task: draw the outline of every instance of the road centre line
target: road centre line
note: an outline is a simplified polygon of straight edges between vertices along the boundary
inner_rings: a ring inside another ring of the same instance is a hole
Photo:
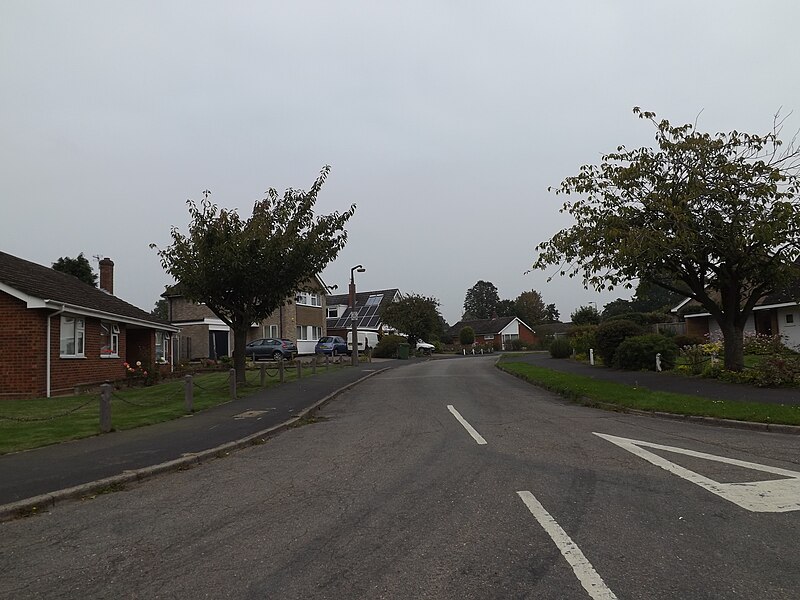
[[[580,549],[534,496],[530,491],[517,491],[519,496],[539,523],[552,539],[570,566],[583,587],[593,600],[617,600],[616,596],[607,586]]]
[[[450,411],[479,445],[483,445],[487,444],[486,440],[468,423],[454,407],[453,405],[447,405],[448,410]]]

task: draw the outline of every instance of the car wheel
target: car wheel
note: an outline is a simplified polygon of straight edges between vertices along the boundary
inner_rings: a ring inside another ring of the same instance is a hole
[[[279,361],[283,360],[284,357],[282,352],[277,350],[273,352],[272,357],[274,361]]]

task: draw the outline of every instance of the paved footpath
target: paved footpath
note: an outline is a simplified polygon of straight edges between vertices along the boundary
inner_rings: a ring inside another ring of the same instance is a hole
[[[375,362],[325,373],[324,368],[316,375],[257,392],[247,397],[168,422],[97,436],[0,456],[0,520],[13,514],[17,507],[8,507],[12,503],[39,497],[37,501],[26,502],[25,505],[52,505],[58,500],[88,495],[99,488],[141,479],[161,471],[179,468],[184,462],[188,466],[216,450],[232,449],[238,444],[254,443],[267,430],[284,425],[315,405],[352,386],[364,378],[396,365],[397,361]]]

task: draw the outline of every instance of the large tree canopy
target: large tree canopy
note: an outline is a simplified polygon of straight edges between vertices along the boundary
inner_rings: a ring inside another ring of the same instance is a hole
[[[622,146],[603,156],[600,165],[583,165],[578,175],[565,179],[554,193],[579,197],[565,202],[561,210],[574,216],[576,223],[537,246],[536,269],[558,264],[558,273],[582,276],[584,285],[600,291],[639,280],[688,296],[699,303],[719,324],[724,336],[725,368],[740,370],[743,365],[742,338],[744,325],[757,301],[772,292],[780,291],[799,276],[795,263],[800,245],[800,206],[798,202],[798,152],[792,147],[782,150],[778,119],[772,132],[762,135],[737,132],[710,134],[697,131],[693,125],[672,126],[667,120],[656,121],[656,114],[635,108],[633,113],[655,125],[657,147],[628,150]]]
[[[382,317],[384,323],[407,335],[411,344],[415,347],[418,340],[431,340],[435,334],[438,338],[441,328],[442,318],[438,310],[439,302],[436,298],[423,296],[416,294],[409,294],[403,296],[398,300],[388,305],[384,310]]]
[[[519,317],[523,322],[530,326],[541,323],[546,321],[548,317],[547,309],[540,293],[535,290],[529,290],[521,293],[515,300],[515,316]]]
[[[61,257],[52,264],[52,268],[57,271],[72,275],[84,282],[95,287],[97,286],[98,275],[93,271],[88,259],[87,260],[82,252],[76,258],[66,257]]]
[[[500,300],[497,288],[491,282],[479,280],[473,287],[467,290],[464,303],[464,313],[474,319],[487,319],[492,317]]]
[[[204,303],[234,332],[234,362],[238,381],[244,381],[246,335],[252,324],[260,322],[309,284],[339,252],[345,245],[348,236],[343,227],[355,212],[354,204],[346,212],[315,216],[314,209],[318,194],[329,172],[327,165],[308,191],[289,189],[281,197],[275,189],[268,190],[265,198],[255,203],[251,217],[244,221],[235,210],[221,209],[208,200],[209,191],[199,206],[191,200],[187,202],[191,219],[188,236],[181,234],[174,226],[171,231],[172,243],[168,248],[158,250],[162,266],[178,283],[186,299]]]

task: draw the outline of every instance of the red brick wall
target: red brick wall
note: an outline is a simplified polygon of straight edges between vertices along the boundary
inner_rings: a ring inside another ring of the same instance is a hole
[[[34,396],[38,390],[44,389],[46,323],[41,317],[41,311],[27,310],[25,303],[0,291],[0,398]]]
[[[54,311],[39,309],[27,309],[24,303],[0,291],[0,398],[38,397],[46,395],[46,361],[47,315]],[[85,345],[83,358],[60,358],[60,316],[51,317],[51,394],[56,395],[70,393],[79,385],[100,383],[106,380],[119,380],[125,377],[123,362],[140,360],[148,365],[155,353],[155,339],[153,331],[145,329],[128,330],[125,325],[120,323],[119,344],[120,358],[100,358],[100,319],[85,318]],[[126,352],[130,342],[134,343],[130,353]]]

